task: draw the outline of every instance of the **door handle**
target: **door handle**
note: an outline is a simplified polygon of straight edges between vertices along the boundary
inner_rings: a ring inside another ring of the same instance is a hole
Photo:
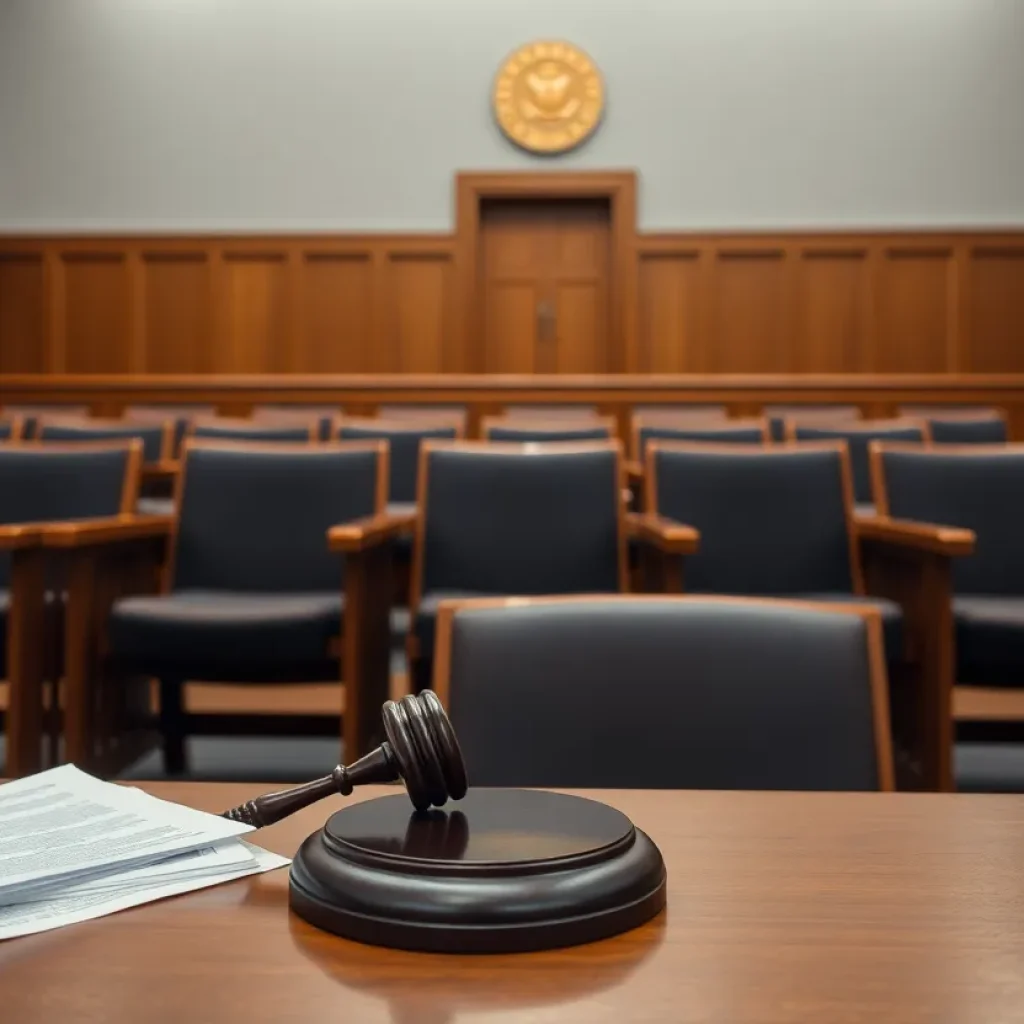
[[[556,314],[554,304],[547,301],[538,302],[536,311],[538,340],[545,342],[554,341],[556,332]]]

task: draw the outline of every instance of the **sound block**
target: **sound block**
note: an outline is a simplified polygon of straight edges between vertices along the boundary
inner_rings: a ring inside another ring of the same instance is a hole
[[[411,811],[405,793],[355,804],[334,814],[321,831],[307,838],[295,857],[290,874],[290,906],[297,915],[320,929],[365,943],[402,949],[454,953],[506,953],[584,944],[634,928],[658,914],[665,905],[666,870],[657,846],[621,812],[591,799],[532,790],[475,789],[449,810]]]

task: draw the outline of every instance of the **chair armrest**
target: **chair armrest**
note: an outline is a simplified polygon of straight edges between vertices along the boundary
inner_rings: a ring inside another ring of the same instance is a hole
[[[866,516],[855,519],[856,532],[860,539],[895,545],[913,550],[952,557],[970,555],[975,551],[976,536],[972,530],[962,528],[942,526],[914,521],[874,516]]]
[[[627,527],[631,538],[653,545],[663,552],[678,555],[694,554],[698,551],[700,537],[699,532],[694,528],[654,514],[646,513],[629,513],[626,517]]]
[[[107,518],[42,524],[43,545],[50,548],[75,549],[153,539],[169,538],[175,519],[165,516],[150,516],[124,515]]]
[[[35,546],[41,544],[42,534],[39,524],[33,523],[0,526],[0,550],[8,551]]]
[[[627,480],[630,485],[637,485],[643,482],[644,472],[643,464],[639,461],[634,460],[630,460],[625,463],[625,468],[627,476]]]
[[[173,479],[180,470],[180,462],[176,460],[162,460],[157,462],[142,464],[141,471],[142,479],[147,481]]]
[[[327,532],[329,549],[335,552],[351,553],[363,551],[389,541],[411,530],[415,525],[417,517],[414,513],[405,514],[383,513],[331,527]]]

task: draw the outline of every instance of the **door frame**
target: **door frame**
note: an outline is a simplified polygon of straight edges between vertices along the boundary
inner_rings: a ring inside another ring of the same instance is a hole
[[[575,199],[605,199],[609,202],[611,239],[609,275],[609,373],[628,372],[635,364],[636,334],[636,294],[635,253],[636,231],[636,174],[632,171],[597,171],[593,172],[459,172],[456,177],[456,227],[455,248],[460,316],[462,362],[468,372],[484,372],[483,346],[475,343],[483,336],[483,307],[479,284],[479,263],[482,202],[494,199],[531,199],[544,200]]]

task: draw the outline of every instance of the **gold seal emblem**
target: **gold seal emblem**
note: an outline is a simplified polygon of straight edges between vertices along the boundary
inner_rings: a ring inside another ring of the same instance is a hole
[[[583,142],[596,128],[603,110],[604,90],[601,75],[591,59],[582,50],[563,42],[536,42],[522,47],[508,58],[497,77],[494,90],[494,103],[497,120],[504,133],[515,143],[532,152],[553,153],[566,151]]]

